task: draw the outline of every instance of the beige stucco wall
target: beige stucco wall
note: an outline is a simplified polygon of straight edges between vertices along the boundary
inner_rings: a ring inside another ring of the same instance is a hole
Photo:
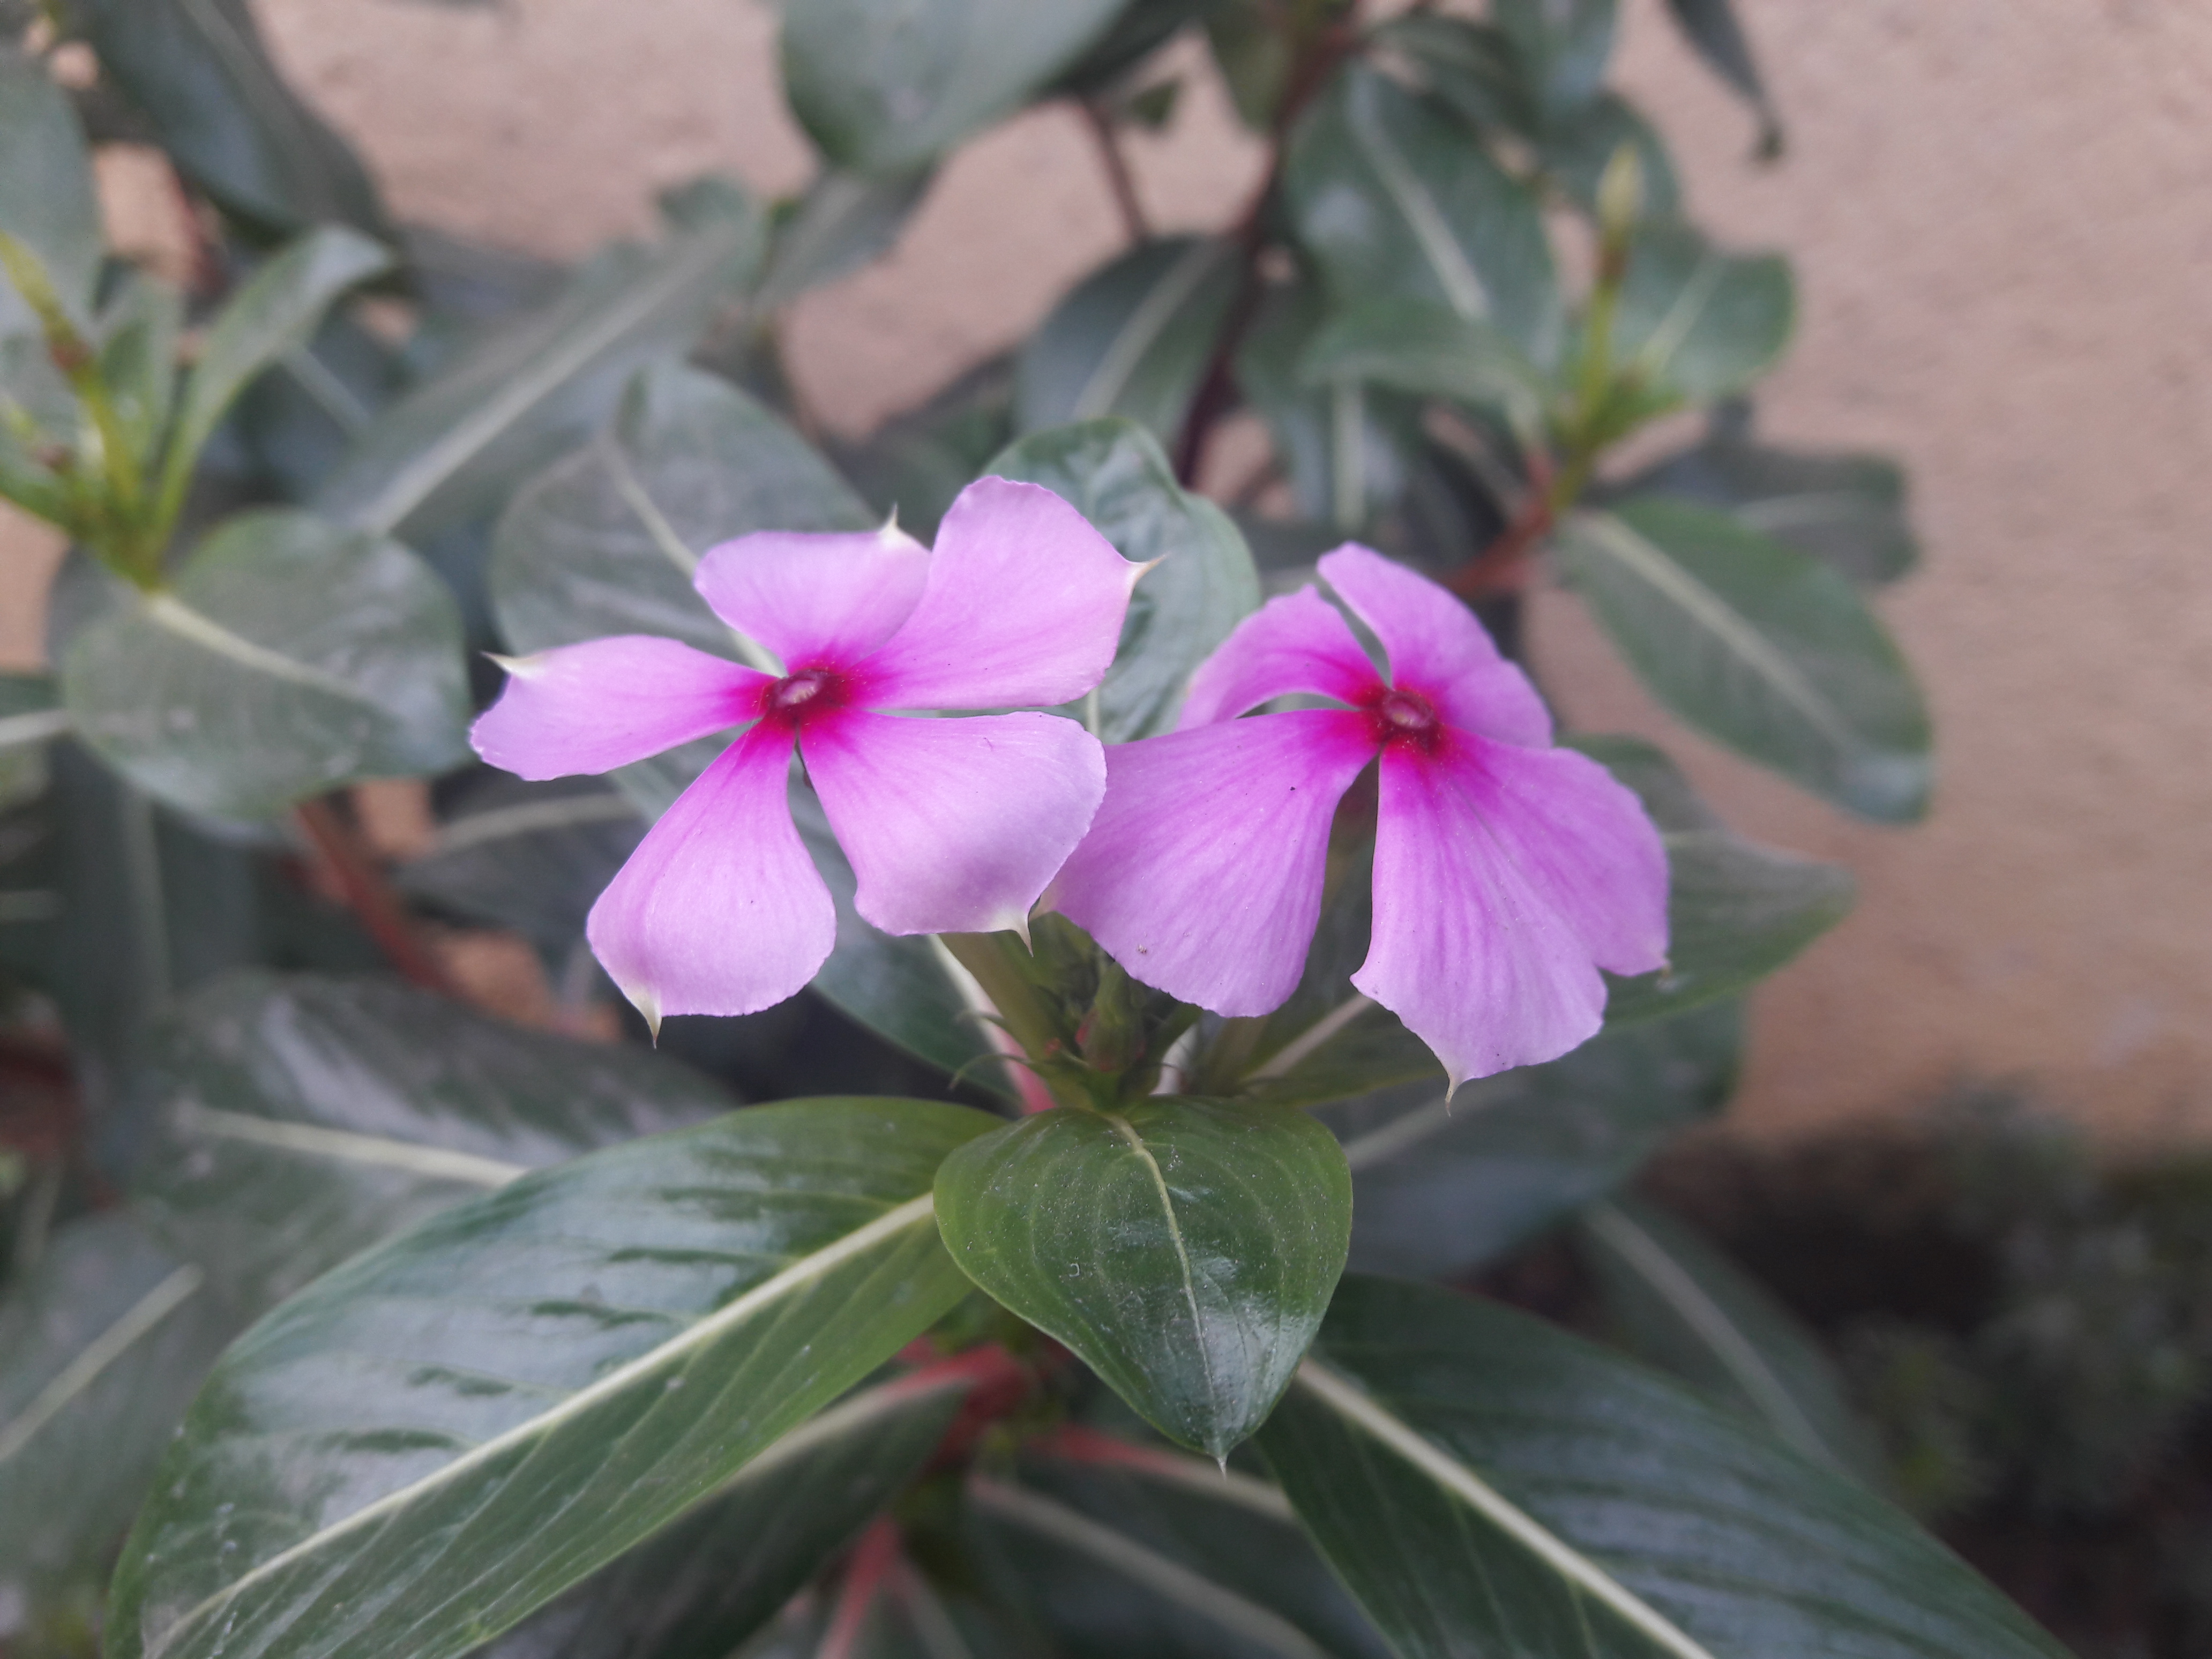
[[[1688,61],[1652,0],[1629,0],[1624,75],[1674,138],[1698,213],[1735,240],[1782,246],[1796,258],[1803,298],[1800,344],[1765,403],[1763,429],[1782,441],[1886,447],[1912,465],[1929,566],[1886,603],[1929,687],[1942,741],[1943,791],[1932,823],[1906,834],[1856,828],[1663,725],[1561,596],[1540,602],[1537,645],[1577,721],[1661,732],[1739,824],[1765,837],[1850,864],[1864,884],[1860,913],[1759,997],[1746,1119],[1778,1128],[1914,1106],[1955,1077],[2019,1076],[2118,1135],[2212,1131],[2212,484],[2205,481],[2212,381],[2212,7],[2164,0],[1740,0],[1792,131],[1784,165],[1752,167],[1744,115]],[[259,0],[282,55],[374,161],[399,212],[496,240],[565,253],[646,223],[648,190],[712,166],[781,191],[806,176],[807,153],[781,111],[772,75],[773,17],[748,0],[511,0],[486,12],[388,0]],[[1064,112],[1031,113],[963,153],[887,262],[804,305],[791,330],[795,368],[821,416],[848,430],[918,397],[971,356],[1019,337],[1063,286],[1117,246],[1118,231],[1082,131]],[[1204,85],[1167,138],[1134,145],[1145,202],[1165,226],[1216,223],[1249,189],[1257,158]]]

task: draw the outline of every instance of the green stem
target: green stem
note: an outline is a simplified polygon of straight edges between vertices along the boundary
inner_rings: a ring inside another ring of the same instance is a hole
[[[949,951],[975,980],[995,1008],[1006,1029],[1041,1069],[1052,1060],[1070,1058],[1070,1043],[1059,1030],[1013,954],[1013,934],[946,933],[939,936]]]

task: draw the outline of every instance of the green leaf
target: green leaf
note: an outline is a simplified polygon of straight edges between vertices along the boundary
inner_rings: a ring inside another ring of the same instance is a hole
[[[1308,1116],[1269,1107],[1156,1097],[1109,1113],[1063,1107],[1006,1127],[954,1152],[938,1176],[939,1221],[950,1252],[977,1285],[1014,1312],[1068,1346],[1141,1414],[1170,1437],[1220,1457],[1249,1435],[1273,1406],[1317,1327],[1343,1264],[1351,1221],[1351,1181],[1334,1137]]]
[[[225,210],[268,234],[280,235],[325,224],[345,223],[389,243],[392,234],[367,172],[344,141],[294,93],[270,59],[245,0],[85,0],[74,9],[102,68],[150,122],[155,139],[184,174]]]
[[[50,776],[46,745],[69,729],[69,715],[59,707],[58,689],[49,675],[0,673],[0,812],[37,796],[46,788]]]
[[[1328,1109],[1323,1115],[1340,1134],[1355,1180],[1352,1262],[1358,1270],[1431,1277],[1461,1274],[1486,1265],[1626,1182],[1674,1133],[1716,1115],[1734,1087],[1742,1042],[1740,1011],[1728,1004],[1675,1019],[1605,1033],[1557,1060],[1468,1084],[1447,1104],[1441,1085],[1396,1091]]]
[[[840,465],[874,504],[880,517],[896,511],[900,525],[920,540],[933,541],[940,519],[961,489],[981,473],[991,458],[1012,440],[1012,358],[1002,356],[977,364],[918,406],[886,419],[860,444],[836,447]]]
[[[40,60],[0,47],[0,151],[8,160],[0,172],[0,233],[11,237],[36,258],[70,316],[81,327],[90,322],[94,290],[103,252],[102,226],[88,149],[80,124],[65,93],[52,81]],[[40,331],[37,319],[12,283],[0,275],[0,337]]]
[[[1393,299],[1354,305],[1332,317],[1315,335],[1300,367],[1309,384],[1353,380],[1376,384],[1417,396],[1434,397],[1498,411],[1516,432],[1533,438],[1542,431],[1547,389],[1542,378],[1510,338],[1489,322],[1463,316],[1445,305],[1424,300]]]
[[[964,1378],[898,1380],[857,1393],[783,1437],[742,1468],[714,1497],[479,1651],[480,1659],[721,1659],[762,1626],[914,1478],[951,1423],[966,1391]]]
[[[1492,9],[1496,24],[1513,53],[1540,127],[1549,128],[1581,112],[1600,93],[1616,32],[1617,0],[1498,0]]]
[[[1502,130],[1532,138],[1540,126],[1517,52],[1502,29],[1493,24],[1426,10],[1409,13],[1378,26],[1374,33],[1380,42],[1403,54],[1414,65],[1429,92],[1480,134]]]
[[[1780,119],[1768,97],[1748,41],[1735,15],[1732,0],[1667,0],[1668,8],[1686,39],[1707,64],[1750,106],[1760,120],[1760,152],[1770,158],[1779,155],[1784,140]]]
[[[1674,495],[1729,510],[1742,524],[1832,566],[1856,582],[1870,586],[1893,580],[1912,570],[1919,553],[1906,513],[1905,474],[1894,463],[1881,456],[1854,453],[1805,453],[1764,446],[1723,431],[1624,483],[1619,494],[1626,500],[1649,494]]]
[[[1611,337],[1614,357],[1654,401],[1709,402],[1743,391],[1775,366],[1788,343],[1795,322],[1795,291],[1789,265],[1780,255],[1733,256],[1720,252],[1696,229],[1680,220],[1650,219],[1638,227]]]
[[[944,1154],[994,1121],[967,1109],[920,1102],[841,1100],[759,1107],[587,1156],[440,1215],[337,1269],[264,1319],[228,1352],[187,1418],[124,1553],[107,1626],[117,1658],[383,1655],[453,1659],[499,1633],[676,1518],[923,1330],[959,1299],[964,1282],[936,1240],[928,1188]]]
[[[1086,717],[1103,742],[1121,743],[1172,730],[1190,674],[1261,602],[1258,574],[1240,532],[1215,504],[1179,488],[1166,457],[1149,433],[1125,418],[1095,420],[1033,434],[998,454],[986,471],[1048,488],[1077,507],[1126,558],[1139,563],[1159,562],[1136,585],[1114,660]]]
[[[97,1579],[134,1510],[198,1382],[242,1322],[218,1303],[198,1267],[168,1253],[127,1212],[113,1211],[74,1222],[56,1232],[35,1264],[20,1273],[0,1304],[0,1597],[35,1601],[74,1583]]]
[[[1232,246],[1224,239],[1182,237],[1150,242],[1111,260],[1065,295],[1024,348],[1017,374],[1015,410],[1018,427],[1025,433],[1110,415],[1127,416],[1164,442],[1173,442],[1200,382],[1238,282]]]
[[[1927,714],[1908,667],[1880,622],[1840,574],[1722,514],[1686,502],[1645,499],[1612,514],[1577,513],[1563,526],[1559,540],[1568,574],[1650,690],[1673,712],[1718,741],[1859,815],[1881,822],[1911,822],[1924,813],[1932,778]]]
[[[97,367],[133,454],[149,457],[168,422],[178,386],[178,344],[185,323],[185,296],[173,286],[133,267],[125,269],[95,325],[100,339]]]
[[[466,695],[459,617],[446,587],[411,552],[394,542],[343,531],[304,512],[261,509],[228,520],[198,547],[166,591],[131,596],[83,629],[63,663],[64,694],[80,736],[143,789],[176,805],[229,817],[261,817],[306,797],[363,778],[435,773],[465,759]]]
[[[726,1091],[674,1061],[629,1046],[581,1042],[508,1026],[443,998],[386,981],[251,972],[227,976],[185,998],[150,1034],[131,1088],[143,1119],[133,1198],[151,1224],[207,1270],[225,1297],[258,1313],[368,1244],[422,1218],[562,1160],[724,1111],[732,1103]]]
[[[752,301],[757,311],[764,314],[780,308],[805,291],[836,281],[887,252],[927,190],[933,176],[927,168],[881,179],[830,168],[818,174],[787,216],[776,225],[765,273]]]
[[[349,229],[325,227],[301,236],[263,265],[219,312],[185,381],[176,427],[170,436],[166,464],[179,502],[191,470],[217,422],[249,382],[286,354],[304,349],[331,304],[349,289],[390,268],[392,260],[385,248]]]
[[[834,163],[857,172],[883,176],[910,171],[1015,110],[1073,62],[1113,20],[1121,0],[1063,0],[1044,6],[1022,0],[785,0],[781,36],[782,79],[792,111],[814,143]]]
[[[1503,1651],[1607,1659],[1773,1659],[1774,1655],[1848,1652],[1863,1659],[2060,1659],[2064,1650],[1975,1573],[1888,1505],[1666,1380],[1531,1317],[1440,1290],[1355,1277],[1340,1290],[1316,1353],[1259,1439],[1304,1523],[1404,1659]]]
[[[1537,200],[1531,191],[1504,173],[1450,114],[1372,70],[1355,64],[1340,74],[1301,121],[1287,152],[1283,183],[1285,204],[1300,240],[1319,265],[1325,283],[1340,307],[1392,297],[1441,302],[1462,317],[1490,321],[1540,367],[1555,362],[1563,335],[1553,264]]]
[[[1683,1223],[1647,1205],[1621,1197],[1589,1206],[1577,1218],[1576,1243],[1600,1285],[1611,1324],[1638,1356],[1679,1375],[1756,1420],[1806,1458],[1880,1491],[1881,1455],[1866,1429],[1854,1418],[1840,1376],[1814,1334],[1770,1292]]]
[[[649,362],[681,356],[721,305],[750,282],[766,240],[757,214],[717,198],[727,211],[708,213],[690,226],[677,224],[659,247],[616,244],[580,266],[554,301],[502,327],[452,365],[380,411],[316,498],[325,514],[356,527],[386,532],[404,524],[416,532],[489,512],[519,483],[601,425],[636,370]]]
[[[1735,835],[1700,801],[1674,764],[1657,748],[1633,738],[1595,737],[1569,739],[1638,792],[1665,842],[1670,873],[1668,965],[1653,974],[1611,981],[1606,1018],[1609,1027],[1679,1013],[1741,991],[1783,966],[1849,913],[1856,891],[1849,871],[1767,848]]]
[[[1587,214],[1595,215],[1598,185],[1607,166],[1624,144],[1633,149],[1638,160],[1642,210],[1647,214],[1663,217],[1680,211],[1681,193],[1672,160],[1659,133],[1628,100],[1613,92],[1604,92],[1571,118],[1549,128],[1536,143],[1537,161],[1545,175]]]

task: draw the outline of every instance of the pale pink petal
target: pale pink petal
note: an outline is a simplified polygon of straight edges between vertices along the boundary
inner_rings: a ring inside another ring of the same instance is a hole
[[[1285,1001],[1298,981],[1318,916],[1331,819],[1340,797],[1376,751],[1367,717],[1355,713],[1310,709],[1222,722],[1107,750],[1108,791],[1094,825],[1048,891],[1047,903],[1085,928],[1134,978],[1222,1015],[1263,1014]]]
[[[724,623],[773,652],[789,670],[825,665],[845,666],[878,647],[909,617],[924,590],[931,559],[927,549],[893,526],[879,531],[852,533],[756,532],[716,546],[702,557],[694,579],[697,590]]]
[[[825,714],[805,724],[801,755],[834,830],[858,878],[855,907],[866,920],[890,934],[1025,930],[1029,909],[1091,823],[1105,789],[1105,764],[1099,743],[1073,720],[1041,713],[956,719],[911,719],[848,709]]]
[[[1273,599],[1242,621],[1193,675],[1178,725],[1182,731],[1235,718],[1277,696],[1308,692],[1358,704],[1381,695],[1384,683],[1341,615],[1310,586]]]
[[[1143,568],[1127,562],[1070,504],[1042,487],[988,477],[964,489],[943,519],[921,599],[896,634],[854,672],[863,706],[882,708],[958,709],[1052,706],[1075,700],[1099,684],[1115,655],[1131,590]]]
[[[1318,572],[1381,641],[1389,659],[1391,684],[1426,696],[1447,724],[1504,741],[1533,746],[1547,744],[1553,737],[1550,716],[1536,690],[1517,666],[1504,659],[1479,620],[1455,595],[1426,578],[1358,544],[1347,544],[1319,560]]]
[[[747,1014],[770,1006],[802,989],[827,958],[835,939],[833,901],[793,827],[787,792],[792,738],[788,726],[763,722],[747,732],[691,784],[653,827],[593,906],[586,930],[592,949],[615,982],[656,1027],[665,1014]]]
[[[1393,1012],[1437,1054],[1452,1085],[1559,1056],[1595,1034],[1601,1022],[1607,989],[1586,945],[1523,872],[1514,849],[1498,833],[1498,802],[1491,779],[1471,753],[1480,741],[1445,741],[1429,754],[1396,746],[1385,752],[1381,769],[1371,950],[1351,982]]]
[[[510,677],[499,698],[475,723],[471,738],[478,754],[489,763],[529,780],[602,773],[758,718],[761,692],[772,683],[767,676],[672,640],[648,635],[621,635],[586,641],[505,662]]]
[[[1536,750],[1477,739],[1466,746],[1473,751],[1462,774],[1465,790],[1483,805],[1486,825],[1530,885],[1568,927],[1599,967],[1620,975],[1644,974],[1665,965],[1668,939],[1668,869],[1663,844],[1638,796],[1595,761],[1568,749]]]

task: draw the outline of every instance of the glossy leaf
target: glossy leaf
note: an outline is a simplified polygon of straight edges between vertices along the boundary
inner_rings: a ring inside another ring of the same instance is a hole
[[[1883,822],[1910,822],[1924,813],[1931,782],[1930,737],[1923,700],[1897,647],[1855,589],[1836,571],[1718,513],[1688,503],[1646,499],[1611,514],[1581,513],[1566,521],[1559,538],[1567,571],[1603,626],[1651,692],[1677,714],[1714,738],[1859,815]]]
[[[629,1046],[580,1042],[510,1026],[441,997],[386,981],[252,972],[227,976],[188,997],[152,1031],[132,1082],[133,1104],[144,1116],[134,1199],[155,1227],[206,1268],[224,1296],[257,1313],[377,1240],[433,1213],[505,1185],[533,1170],[726,1110],[727,1092],[676,1062]]]
[[[1768,97],[1751,47],[1735,13],[1734,0],[1667,0],[1668,9],[1690,43],[1709,66],[1747,101],[1760,118],[1762,151],[1770,156],[1779,154],[1784,139],[1779,118]]]
[[[1384,1659],[1388,1649],[1302,1534],[1281,1492],[1253,1476],[1167,1451],[1091,1434],[1082,1441],[1083,1462],[1050,1455],[1024,1460],[1018,1482],[982,1478],[969,1482],[967,1505],[981,1539],[984,1579],[1077,1659]]]
[[[1261,1447],[1314,1539],[1404,1659],[1506,1651],[1601,1659],[1771,1659],[1775,1655],[1848,1652],[1864,1659],[2058,1659],[2064,1650],[1950,1553],[1881,1501],[1666,1380],[1529,1316],[1437,1289],[1352,1278],[1340,1290],[1314,1359],[1261,1435]]]
[[[479,1651],[483,1659],[721,1659],[762,1626],[915,1477],[948,1425],[965,1394],[964,1378],[942,1374],[934,1378],[900,1379],[857,1393],[787,1435],[742,1468],[714,1497]]]
[[[1601,1036],[1559,1060],[1465,1085],[1447,1105],[1441,1085],[1401,1089],[1326,1110],[1323,1115],[1340,1135],[1354,1179],[1353,1263],[1358,1270],[1425,1277],[1455,1275],[1484,1266],[1626,1182],[1674,1133],[1717,1115],[1733,1090],[1742,1042],[1740,1013],[1733,1005]]]
[[[618,243],[581,265],[554,301],[502,327],[453,363],[380,412],[316,497],[321,511],[346,524],[386,532],[406,523],[416,532],[489,511],[520,482],[601,425],[640,366],[684,352],[718,308],[750,280],[762,258],[765,238],[757,213],[725,191],[653,248]]]
[[[1303,359],[1302,375],[1309,383],[1352,380],[1373,383],[1401,392],[1497,410],[1516,431],[1534,437],[1540,433],[1546,399],[1545,382],[1510,338],[1489,322],[1463,316],[1447,306],[1427,301],[1399,299],[1352,306],[1329,319],[1316,334]]]
[[[1224,240],[1182,237],[1152,242],[1118,256],[1065,295],[1024,347],[1018,368],[1015,398],[1016,422],[1025,433],[1112,415],[1126,416],[1164,442],[1173,442],[1201,380],[1238,282],[1233,250]]]
[[[1743,524],[1833,567],[1857,583],[1873,585],[1893,580],[1910,572],[1917,562],[1918,548],[1907,516],[1904,472],[1886,457],[1858,453],[1806,453],[1764,446],[1725,430],[1638,475],[1620,488],[1624,498],[1647,494],[1674,495],[1728,509]]]
[[[1283,183],[1285,202],[1300,241],[1318,264],[1332,296],[1342,306],[1398,296],[1443,303],[1462,317],[1487,320],[1505,332],[1539,365],[1549,365],[1559,347],[1560,323],[1552,260],[1536,198],[1504,173],[1454,117],[1376,71],[1355,65],[1340,75],[1300,123],[1287,154]]]
[[[926,192],[933,177],[927,169],[880,179],[829,168],[818,175],[775,229],[765,273],[752,301],[758,312],[773,312],[811,289],[831,283],[887,252]]]
[[[266,509],[231,519],[198,547],[164,592],[131,595],[79,634],[63,664],[64,694],[79,734],[144,790],[179,806],[230,817],[264,817],[295,801],[358,779],[438,772],[465,759],[467,707],[459,617],[446,587],[415,556],[394,542],[343,531],[305,512]]]
[[[1109,1113],[1065,1107],[1030,1117],[964,1146],[948,1159],[938,1179],[939,1218],[948,1249],[970,1277],[998,1301],[1073,1349],[1134,1408],[1173,1439],[1222,1457],[1264,1420],[1312,1337],[1342,1266],[1351,1221],[1351,1182],[1334,1137],[1309,1117],[1273,1108],[1157,1097]]]
[[[13,239],[38,262],[58,298],[80,327],[88,323],[103,246],[102,227],[88,153],[80,124],[66,94],[52,81],[40,60],[0,48],[0,150],[8,159],[0,173],[0,233]],[[13,283],[0,274],[0,337],[38,331],[37,319]]]
[[[1498,0],[1492,9],[1497,27],[1513,52],[1540,125],[1547,128],[1583,111],[1600,93],[1616,32],[1617,0]]]
[[[368,173],[343,139],[294,93],[266,52],[246,0],[86,0],[76,11],[102,68],[150,122],[157,143],[186,177],[225,210],[268,234],[281,234],[324,224],[343,223],[388,241],[391,234]]]
[[[842,167],[878,176],[910,171],[1014,110],[1067,66],[1104,30],[1120,7],[1120,0],[1066,0],[1045,7],[1023,0],[974,0],[915,5],[905,0],[786,0],[781,48],[785,91],[793,113],[823,154]]]
[[[1846,1401],[1841,1377],[1816,1337],[1778,1300],[1693,1230],[1652,1206],[1625,1196],[1588,1206],[1577,1219],[1576,1243],[1601,1286],[1611,1326],[1639,1357],[1682,1376],[1755,1420],[1807,1458],[1878,1490],[1881,1482],[1879,1451]]]
[[[1666,969],[1630,980],[1611,981],[1606,1013],[1608,1027],[1679,1013],[1741,991],[1783,966],[1850,912],[1856,889],[1849,871],[1766,848],[1736,835],[1705,805],[1672,762],[1657,748],[1634,738],[1606,737],[1571,738],[1574,746],[1599,760],[1640,795],[1667,848],[1670,876],[1668,960]]]
[[[1092,705],[1079,708],[1104,743],[1125,742],[1171,730],[1190,674],[1261,602],[1258,574],[1240,532],[1215,504],[1179,488],[1165,456],[1146,430],[1124,418],[1105,418],[1040,432],[1021,440],[988,463],[985,471],[1047,487],[1076,507],[1127,560],[1156,565],[1137,583],[1114,660]]]
[[[350,230],[330,227],[309,233],[287,246],[254,274],[219,312],[185,380],[177,424],[169,439],[168,465],[180,472],[192,465],[216,424],[249,382],[286,354],[304,349],[328,308],[345,290],[390,268],[392,259],[386,249]]]
[[[912,1339],[959,1299],[963,1281],[935,1239],[928,1188],[943,1155],[994,1121],[965,1109],[916,1102],[843,1100],[754,1109],[589,1155],[434,1218],[325,1277],[265,1318],[228,1352],[188,1417],[126,1548],[107,1627],[118,1656],[409,1654],[452,1659],[504,1630],[668,1523]]]
[[[242,1322],[221,1304],[199,1267],[168,1252],[128,1212],[112,1212],[74,1222],[55,1234],[34,1267],[19,1275],[0,1303],[0,1597],[21,1609],[75,1581],[96,1580],[129,1521],[198,1380]]]
[[[1706,403],[1743,391],[1774,366],[1787,345],[1795,323],[1795,291],[1788,263],[1779,255],[1729,255],[1712,246],[1698,231],[1680,220],[1652,219],[1638,227],[1611,338],[1614,357],[1653,398]]]

